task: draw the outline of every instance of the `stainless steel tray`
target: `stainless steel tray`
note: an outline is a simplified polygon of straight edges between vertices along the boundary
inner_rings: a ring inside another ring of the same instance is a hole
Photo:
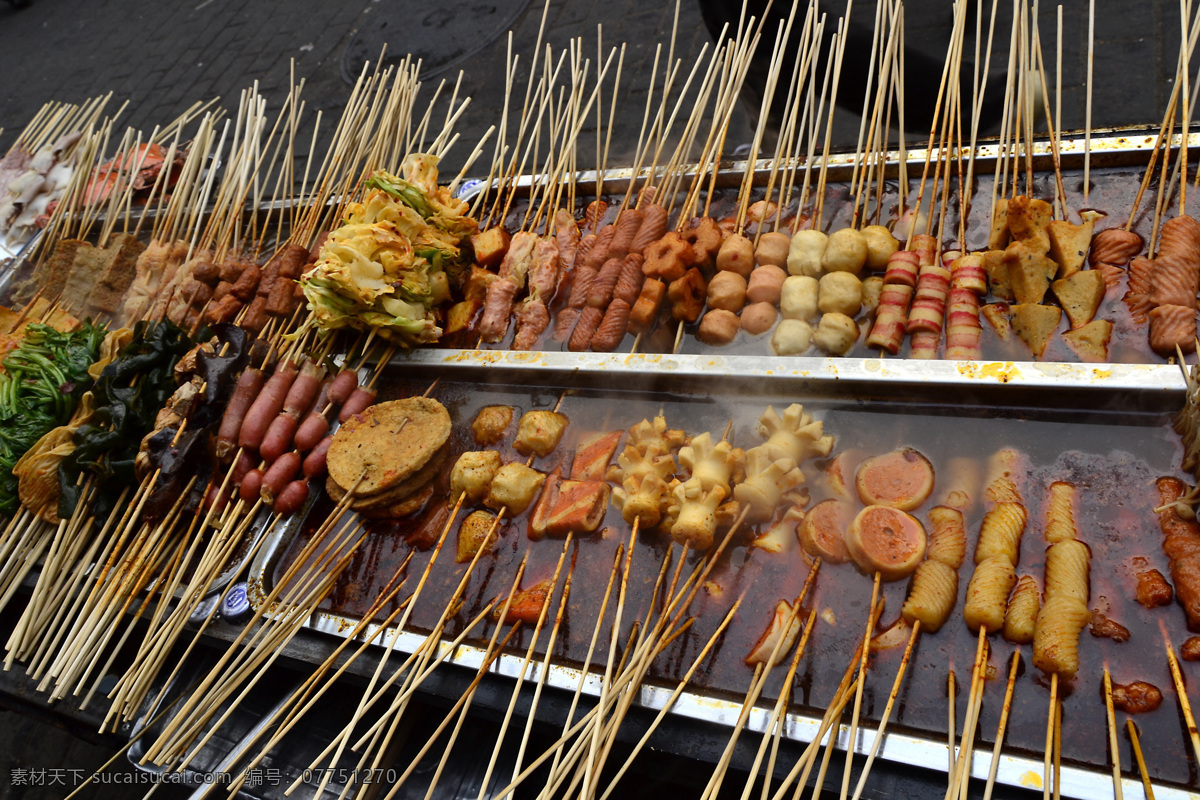
[[[602,390],[615,387],[649,393],[737,393],[739,387],[766,387],[802,402],[823,398],[951,403],[982,397],[990,404],[1042,409],[1170,413],[1182,406],[1185,384],[1177,365],[1088,365],[994,362],[918,362],[906,360],[623,355],[443,350],[423,350],[395,358],[389,369],[414,380],[438,377],[454,381]],[[943,740],[891,729],[881,747],[880,758],[945,772],[949,745]],[[732,727],[739,716],[740,703],[690,689],[679,698],[671,714]],[[273,568],[302,524],[298,518],[278,528],[261,549],[251,568],[251,596],[263,597],[269,589]],[[1061,790],[1064,796],[1092,798],[1112,793],[1111,771],[1063,765]],[[1042,759],[1007,753],[1001,756],[996,779],[1005,785],[1041,789]],[[307,621],[310,630],[345,638],[358,620],[322,611]],[[819,717],[797,712],[788,715],[783,735],[796,742],[809,742],[818,731]],[[836,730],[838,748],[863,754],[873,747],[876,729],[866,724],[851,744],[847,725]],[[579,681],[579,670],[565,666],[550,666],[547,684],[571,692]],[[661,685],[645,685],[637,700],[646,709],[662,709],[672,690]],[[467,668],[478,668],[484,658],[482,649],[461,644],[446,661]],[[505,654],[490,669],[499,676],[518,677],[522,657]],[[970,774],[985,779],[991,766],[990,747],[975,751]],[[758,707],[751,714],[746,725],[750,731],[764,732],[771,710]],[[1161,782],[1153,788],[1163,798],[1194,797],[1187,789]],[[423,635],[405,632],[394,646],[409,653],[424,639]],[[600,693],[600,677],[590,673],[582,690],[595,697]],[[1140,782],[1126,776],[1123,790],[1138,797]],[[542,668],[534,663],[523,678],[536,681]],[[394,634],[383,634],[378,645],[386,645]],[[449,636],[442,641],[442,654],[448,646]]]

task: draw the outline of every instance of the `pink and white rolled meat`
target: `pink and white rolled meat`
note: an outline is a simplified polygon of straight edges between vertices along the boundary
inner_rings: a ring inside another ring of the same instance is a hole
[[[884,285],[897,284],[915,288],[919,273],[919,256],[913,251],[906,251],[902,250],[891,254],[889,257],[884,277]]]
[[[946,358],[954,360],[975,360],[981,357],[981,344],[982,328],[979,318],[979,296],[972,290],[961,287],[951,287],[949,295],[949,302],[946,320]]]
[[[914,299],[910,308],[906,330],[910,334],[925,332],[940,336],[946,311],[946,301],[950,286],[950,271],[940,266],[929,264],[921,267]]]
[[[916,331],[911,337],[910,357],[916,359],[931,360],[938,358],[938,348],[940,341],[940,335],[926,331]]]
[[[936,264],[936,258],[939,247],[937,239],[929,235],[921,234],[913,237],[912,242],[912,251],[916,253],[919,265],[923,267]]]
[[[882,349],[894,355],[899,352],[906,330],[909,302],[913,293],[913,287],[903,283],[885,283],[881,291],[875,322],[867,339],[867,346],[872,349]]]
[[[956,288],[968,290],[979,296],[986,296],[988,291],[986,270],[983,266],[982,257],[976,255],[968,254],[955,260],[951,266],[951,292]]]

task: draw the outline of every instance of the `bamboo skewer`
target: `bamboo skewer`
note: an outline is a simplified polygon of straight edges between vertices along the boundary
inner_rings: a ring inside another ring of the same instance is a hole
[[[984,800],[990,800],[996,779],[1008,718],[1011,711],[1015,680],[1021,661],[1020,650],[1014,650],[1006,686],[1005,695],[992,753],[991,763],[984,793]]]
[[[1154,800],[1154,793],[1140,744],[1136,726],[1132,719],[1127,718],[1126,722],[1127,734],[1130,740],[1139,771],[1146,800]]]
[[[1112,760],[1112,773],[1113,787],[1115,800],[1123,800],[1123,796],[1120,761],[1120,756],[1117,739],[1117,730],[1113,705],[1112,682],[1107,666],[1103,670],[1103,684],[1106,713],[1109,746]]]

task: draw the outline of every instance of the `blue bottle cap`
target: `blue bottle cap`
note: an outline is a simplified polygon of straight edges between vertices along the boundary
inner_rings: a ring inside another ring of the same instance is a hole
[[[247,621],[254,613],[248,597],[248,585],[244,582],[236,582],[228,589],[221,602],[221,614],[224,619],[235,624],[241,624]]]
[[[195,607],[189,616],[187,622],[188,628],[199,628],[208,619],[213,610],[219,603],[221,598],[219,593],[214,592],[201,600]],[[213,614],[210,623],[219,619],[219,614]]]

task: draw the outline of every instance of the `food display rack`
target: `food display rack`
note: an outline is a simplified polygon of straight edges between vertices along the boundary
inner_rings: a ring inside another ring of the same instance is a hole
[[[1171,364],[1089,364],[1025,361],[921,361],[902,358],[777,357],[768,355],[584,353],[426,348],[395,357],[386,369],[413,378],[601,390],[615,386],[638,392],[704,393],[716,385],[725,391],[769,385],[772,391],[794,395],[798,402],[821,398],[986,404],[1006,408],[1126,410],[1132,413],[1169,413],[1183,406],[1186,386],[1179,367]],[[949,755],[947,742],[894,729],[886,733],[879,759],[945,773]],[[1091,139],[1093,167],[1144,165],[1156,142],[1153,133],[1111,131]],[[690,719],[731,729],[738,720],[740,703],[688,690],[676,702],[670,716],[686,725]],[[250,565],[251,597],[264,597],[274,565],[302,525],[303,513],[271,532]],[[1063,796],[1092,797],[1111,793],[1113,777],[1109,771],[1064,765],[1060,775]],[[996,774],[1000,785],[1040,790],[1042,762],[1024,755],[1004,753]],[[1056,158],[1065,169],[1080,167],[1083,156],[1083,138],[1063,139],[1056,157],[1050,144],[1040,143],[1034,148],[1034,167],[1050,170]],[[320,611],[305,623],[307,634],[346,637],[358,620]],[[838,751],[865,754],[874,746],[876,731],[872,724],[863,723],[851,744],[848,724],[834,727]],[[805,713],[788,713],[782,737],[796,743],[809,742],[815,735],[821,719]],[[495,660],[490,673],[509,679],[539,680],[540,663],[534,663],[520,676],[521,656],[506,653]],[[552,665],[545,679],[548,688],[573,692],[581,673],[571,666]],[[472,672],[483,663],[484,651],[465,643],[446,658],[446,663]],[[636,705],[652,711],[662,708],[671,692],[659,684],[640,687]],[[604,173],[605,192],[624,192],[632,180],[641,183],[648,175],[617,169]],[[723,163],[714,186],[737,187],[748,163]],[[855,166],[853,155],[832,155],[828,160],[830,180],[846,179]],[[970,776],[985,779],[991,767],[991,751],[980,748],[973,753]],[[767,727],[770,711],[756,706],[746,722],[746,730],[761,734]],[[995,145],[983,145],[974,157],[978,170],[985,173],[998,154]],[[1195,796],[1189,790],[1169,784],[1154,784],[1155,796],[1174,799]],[[407,631],[393,644],[399,652],[411,653],[425,637]],[[295,657],[298,663],[319,663],[323,647],[311,644]],[[584,172],[575,183],[580,196],[596,189],[598,175]],[[593,673],[583,682],[583,692],[594,698],[600,695],[600,677]],[[928,153],[919,147],[904,153],[911,168],[923,164]],[[754,184],[766,184],[771,170],[765,161],[755,165]],[[900,153],[890,153],[886,175],[895,177]],[[1127,792],[1140,792],[1140,782],[1127,775],[1122,779]],[[1188,136],[1187,147],[1200,153],[1200,132]],[[150,709],[133,730],[139,730],[158,709]],[[517,185],[528,190],[535,178],[518,178]],[[393,643],[385,633],[374,649]],[[378,629],[372,624],[363,633],[368,637]]]

